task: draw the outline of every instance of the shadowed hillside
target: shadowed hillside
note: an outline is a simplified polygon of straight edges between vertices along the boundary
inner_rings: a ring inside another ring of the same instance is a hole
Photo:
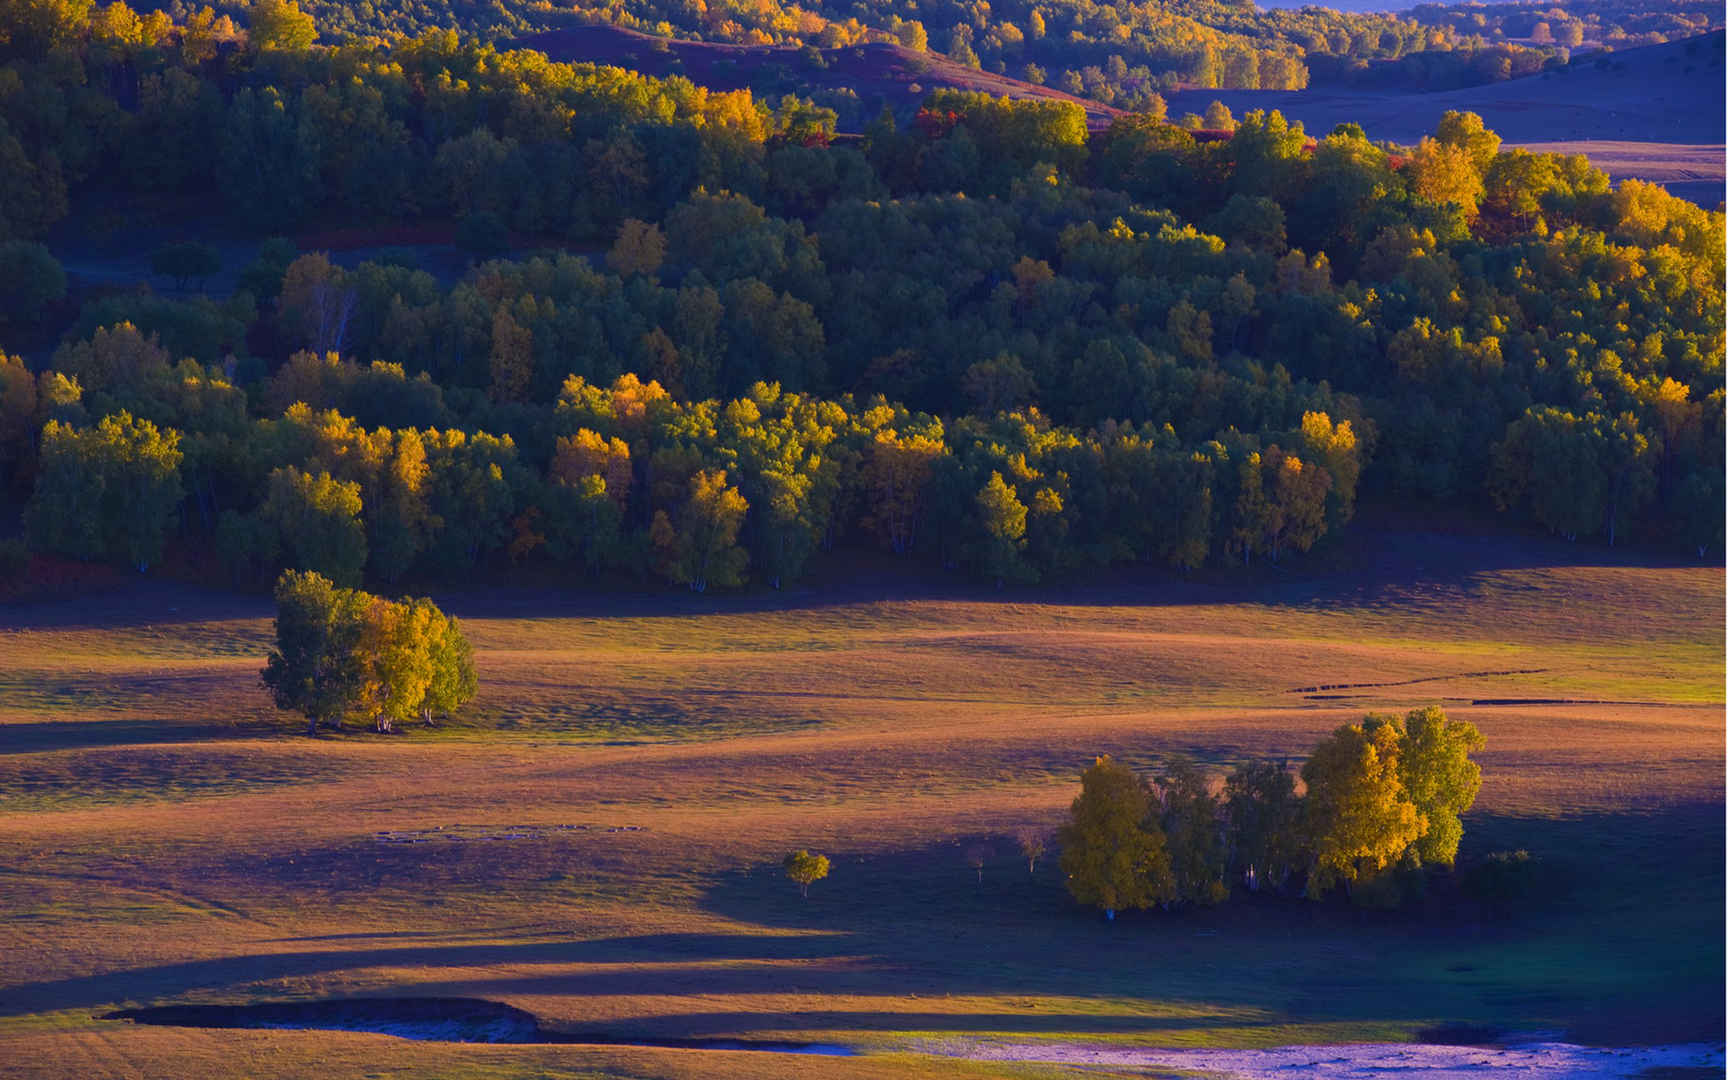
[[[749,87],[760,96],[849,90],[857,94],[866,122],[886,103],[901,118],[909,117],[931,91],[944,88],[983,92],[1019,100],[1071,101],[1086,110],[1090,127],[1103,127],[1122,110],[1042,86],[969,67],[936,53],[918,52],[898,45],[870,44],[820,51],[822,65],[810,60],[810,51],[784,47],[738,45],[663,39],[612,26],[586,25],[526,37],[515,44],[547,53],[553,60],[621,65],[654,76],[683,75],[699,85],[722,91]]]

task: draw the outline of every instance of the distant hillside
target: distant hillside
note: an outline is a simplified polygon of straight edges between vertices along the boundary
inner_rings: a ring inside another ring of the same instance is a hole
[[[1431,132],[1445,110],[1474,110],[1510,143],[1588,140],[1722,144],[1724,129],[1724,33],[1720,31],[1687,40],[1613,53],[1592,53],[1557,71],[1472,88],[1432,93],[1379,93],[1327,90],[1290,92],[1195,90],[1169,95],[1171,113],[1201,112],[1212,99],[1221,100],[1239,115],[1253,108],[1277,108],[1321,135],[1339,122],[1359,122],[1371,137],[1410,143]]]
[[[656,76],[683,75],[700,85],[719,90],[749,88],[763,97],[795,92],[808,96],[850,91],[858,97],[857,117],[841,116],[843,130],[850,119],[868,121],[886,104],[901,118],[909,117],[932,90],[943,88],[975,91],[1022,100],[1070,101],[1086,110],[1090,127],[1105,127],[1121,110],[1046,87],[968,67],[937,53],[914,51],[898,45],[870,44],[820,51],[821,65],[811,59],[809,50],[784,47],[738,45],[663,39],[607,25],[585,25],[524,37],[514,44],[540,51],[559,61],[613,64]]]
[[[1195,90],[1169,95],[1171,115],[1201,111],[1214,99],[1223,101],[1239,116],[1251,109],[1278,109],[1319,136],[1343,122],[1359,122],[1371,137],[1410,144],[1431,133],[1446,110],[1474,111],[1509,144],[1592,153],[1592,143],[1612,143],[1601,162],[1615,177],[1632,176],[1665,182],[1677,193],[1712,206],[1722,195],[1724,126],[1724,32],[1718,31],[1681,41],[1611,53],[1591,53],[1556,71],[1477,87],[1433,93],[1396,93],[1326,90],[1292,92]]]

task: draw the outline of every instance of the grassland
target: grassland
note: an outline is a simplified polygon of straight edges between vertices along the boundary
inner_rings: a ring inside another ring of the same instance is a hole
[[[150,1028],[92,1018],[119,1006],[371,995],[470,996],[510,1002],[559,1030],[618,1038],[739,1037],[844,1042],[873,1052],[820,1062],[823,1076],[1060,1076],[1061,1068],[941,1061],[903,1052],[919,1037],[989,1036],[1171,1046],[1247,1046],[1406,1038],[1431,1023],[1478,1023],[1611,1043],[1720,1037],[1723,1016],[1723,572],[1502,537],[1361,527],[1346,551],[1247,585],[1141,581],[1016,593],[830,585],[784,596],[610,596],[499,590],[446,596],[475,639],[483,686],[474,717],[433,731],[306,740],[270,708],[255,679],[270,627],[264,601],[157,585],[0,609],[0,1076],[759,1077],[811,1075],[810,1058],[691,1050],[416,1043],[369,1034]],[[1488,737],[1483,795],[1466,822],[1465,857],[1521,846],[1573,870],[1571,891],[1513,921],[1492,921],[1439,895],[1422,913],[1368,914],[1344,907],[1243,902],[1215,911],[1125,916],[1111,925],[1071,906],[1051,865],[1030,875],[1006,838],[1017,825],[1059,821],[1083,764],[1102,751],[1148,766],[1177,750],[1222,769],[1246,754],[1298,755],[1344,718],[1431,702],[1476,722]],[[828,851],[835,870],[803,903],[774,864],[793,845]],[[961,853],[980,840],[995,846],[980,886]]]

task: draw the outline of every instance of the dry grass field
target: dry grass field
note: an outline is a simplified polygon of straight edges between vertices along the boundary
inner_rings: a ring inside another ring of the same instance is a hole
[[[947,1061],[914,1054],[920,1038],[1005,1036],[1167,1046],[1241,1046],[1403,1039],[1434,1023],[1480,1024],[1609,1043],[1721,1038],[1723,990],[1723,572],[1534,541],[1363,527],[1334,559],[1244,585],[1169,582],[1012,592],[824,586],[789,595],[619,597],[514,591],[443,596],[477,645],[482,690],[472,718],[434,731],[303,739],[256,686],[271,627],[265,601],[158,584],[0,608],[0,1077],[736,1077],[1069,1076],[1061,1067]],[[1485,732],[1483,795],[1467,820],[1463,856],[1522,846],[1571,872],[1571,890],[1510,921],[1492,921],[1444,896],[1406,914],[1280,901],[1104,921],[1071,905],[1048,862],[1030,876],[1009,838],[1017,825],[1058,822],[1090,757],[1107,751],[1146,767],[1179,750],[1222,772],[1246,754],[1299,755],[1341,720],[1436,701]],[[550,1029],[605,1039],[742,1038],[843,1043],[866,1052],[845,1058],[614,1046],[423,1043],[378,1034],[149,1027],[96,1018],[120,1007],[392,995],[480,997],[530,1010]],[[830,853],[835,869],[803,902],[776,866],[789,847]],[[993,845],[980,885],[962,853],[976,842]]]

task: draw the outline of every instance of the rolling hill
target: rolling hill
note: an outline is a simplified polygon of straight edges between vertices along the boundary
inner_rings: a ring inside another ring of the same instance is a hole
[[[795,92],[806,95],[849,90],[859,96],[861,116],[868,120],[886,103],[898,116],[909,117],[929,92],[943,87],[1025,100],[1067,101],[1086,109],[1089,126],[1104,127],[1122,110],[1046,87],[968,67],[937,53],[915,51],[898,45],[872,44],[820,51],[821,64],[814,62],[809,51],[787,47],[753,46],[665,39],[607,25],[579,25],[523,38],[514,44],[543,52],[557,61],[613,64],[655,76],[683,75],[700,85],[723,91],[748,87],[763,97]]]

